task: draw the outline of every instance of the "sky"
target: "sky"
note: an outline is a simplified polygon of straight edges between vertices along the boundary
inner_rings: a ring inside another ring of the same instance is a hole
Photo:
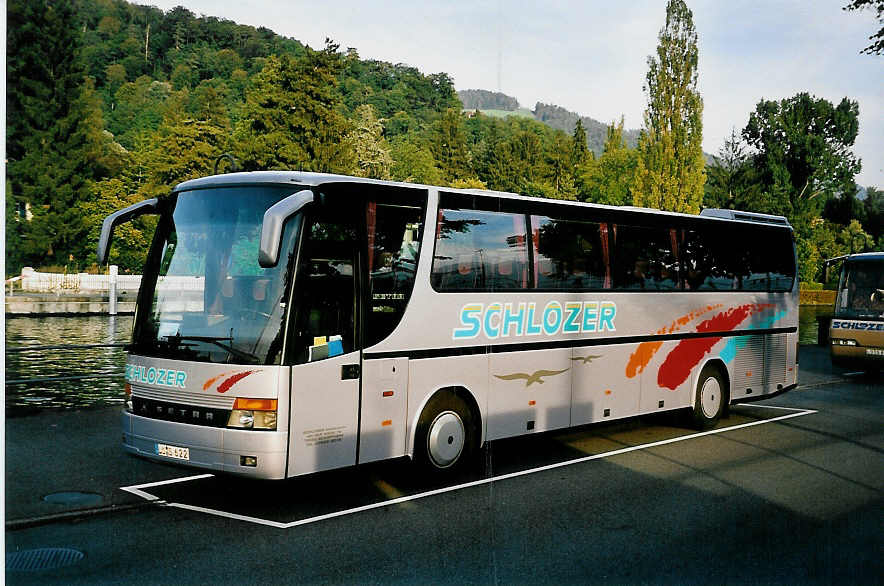
[[[134,0],[168,10],[180,4],[198,15],[214,16],[257,27],[262,26],[320,49],[328,37],[344,48],[354,47],[362,58],[409,64],[426,73],[447,72],[458,89],[488,89],[516,97],[522,106],[532,110],[537,102],[554,104],[606,123],[625,117],[625,128],[640,128],[647,99],[643,93],[648,56],[654,54],[665,19],[665,0],[588,1],[548,0],[541,2],[494,0],[394,0],[371,2],[364,0],[293,0],[272,2],[265,0]],[[884,56],[859,54],[880,26],[872,11],[842,11],[848,0],[687,0],[698,35],[698,88],[704,102],[704,152],[718,154],[732,130],[739,134],[760,99],[782,100],[803,91],[837,104],[844,96],[859,103],[860,129],[853,151],[863,161],[857,184],[884,188]]]

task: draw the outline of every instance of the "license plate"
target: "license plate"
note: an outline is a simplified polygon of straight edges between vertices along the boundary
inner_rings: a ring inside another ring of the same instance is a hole
[[[156,444],[156,451],[157,455],[171,458],[181,460],[189,461],[189,448],[174,446],[163,444]]]
[[[866,350],[866,354],[869,355],[880,356],[884,357],[884,349],[876,348],[867,348]]]

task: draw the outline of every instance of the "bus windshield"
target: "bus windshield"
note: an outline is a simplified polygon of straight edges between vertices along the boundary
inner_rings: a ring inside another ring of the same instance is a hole
[[[865,261],[846,262],[840,280],[838,298],[836,302],[836,313],[837,317],[870,319],[879,318],[884,319],[884,259],[874,261]]]
[[[263,269],[257,260],[264,212],[271,206],[298,189],[291,186],[250,186],[193,190],[173,195],[159,225],[147,264],[133,339],[133,352],[147,356],[220,363],[251,364],[275,364],[280,360],[286,310],[289,258],[300,222],[300,214],[287,223],[282,242],[282,254],[276,267]]]

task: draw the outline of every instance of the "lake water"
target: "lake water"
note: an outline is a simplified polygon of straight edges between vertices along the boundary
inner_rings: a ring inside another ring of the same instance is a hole
[[[6,384],[6,413],[11,416],[37,408],[55,408],[68,409],[123,404],[124,396],[122,375],[125,363],[125,351],[121,348],[100,348],[14,352],[10,348],[32,346],[125,343],[130,341],[133,316],[108,316],[54,317],[15,317],[6,319],[5,344],[5,373],[7,381],[70,376],[99,375],[105,378],[42,382],[30,384]]]
[[[44,345],[128,343],[130,339],[133,320],[132,316],[86,316],[80,317],[16,317],[6,319],[6,381],[28,379],[102,374],[103,378],[6,385],[6,407],[8,417],[42,408],[73,409],[123,404],[124,396],[122,375],[125,363],[125,351],[121,348],[101,348],[20,352],[10,352],[9,348]],[[802,306],[799,318],[799,335],[801,344],[815,344],[817,339],[816,316],[832,311],[828,306]]]

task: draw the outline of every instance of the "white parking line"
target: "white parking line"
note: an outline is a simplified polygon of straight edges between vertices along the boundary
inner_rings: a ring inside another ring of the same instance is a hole
[[[767,405],[744,404],[740,407],[751,407],[794,411],[788,414],[772,418],[677,437],[645,444],[637,445],[548,465],[447,487],[385,501],[339,511],[286,523],[279,522],[212,509],[179,503],[163,503],[168,506],[277,528],[287,529],[394,505],[438,495],[573,465],[698,438],[785,420],[806,415],[817,413],[816,410],[800,409]],[[159,497],[150,494],[140,489],[211,477],[211,473],[121,488],[126,491],[152,501],[160,501]]]
[[[183,477],[168,480],[142,484],[125,487],[121,487],[122,490],[146,499],[153,501],[160,500],[159,498],[139,489],[166,485],[201,479],[206,478],[213,477],[213,474],[202,474],[193,476]]]

